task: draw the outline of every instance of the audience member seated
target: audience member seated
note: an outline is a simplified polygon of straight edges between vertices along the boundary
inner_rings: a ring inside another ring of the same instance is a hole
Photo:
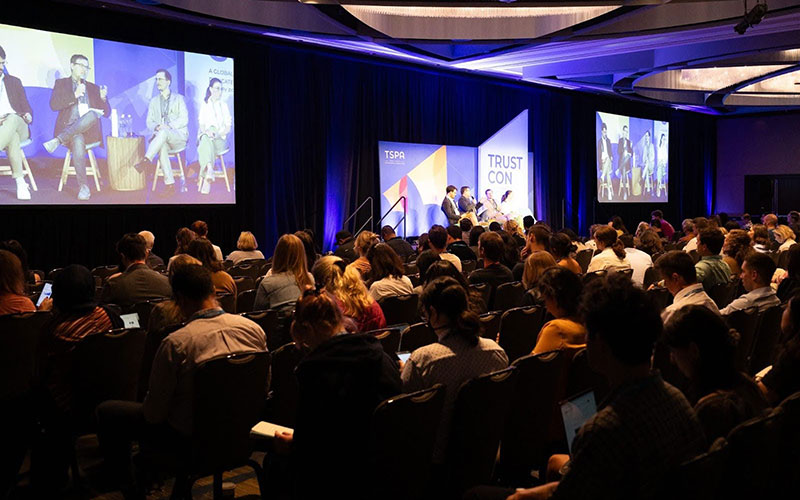
[[[662,236],[668,241],[671,241],[675,231],[672,225],[667,221],[663,217],[663,212],[660,210],[655,210],[651,212],[651,225],[656,228],[657,232]]]
[[[237,287],[233,278],[224,269],[222,261],[216,259],[214,250],[210,241],[202,238],[198,238],[191,242],[188,249],[188,254],[200,261],[205,268],[208,269],[211,274],[216,293],[225,293],[237,295]]]
[[[294,498],[365,498],[366,492],[358,489],[368,484],[364,474],[371,467],[370,438],[372,414],[379,403],[400,393],[402,389],[396,363],[383,350],[379,341],[372,336],[361,334],[346,334],[341,312],[327,295],[308,290],[305,296],[298,302],[291,333],[296,344],[308,350],[308,354],[301,360],[295,371],[299,388],[299,397],[294,435],[279,434],[275,437],[290,449],[293,470]]]
[[[758,252],[765,253],[772,251],[772,246],[769,233],[765,225],[760,224],[756,224],[751,227],[750,235],[754,244],[753,249]]]
[[[639,244],[635,247],[646,253],[652,257],[652,256],[663,253],[663,247],[661,239],[654,230],[648,230],[643,232],[639,239]]]
[[[151,231],[144,230],[137,233],[144,238],[146,244],[146,248],[147,256],[145,260],[148,267],[152,269],[164,265],[163,259],[152,252],[154,246],[155,238],[154,234]]]
[[[788,250],[797,243],[795,239],[795,233],[789,226],[785,225],[779,225],[773,232],[776,242],[779,246],[777,251],[784,251]]]
[[[731,277],[738,277],[741,273],[741,266],[747,254],[752,251],[752,247],[753,243],[747,231],[738,229],[730,231],[726,236],[723,246],[723,260],[727,263],[731,270]]]
[[[724,243],[724,236],[718,228],[709,228],[702,231],[698,237],[697,253],[701,258],[695,265],[697,278],[697,282],[702,284],[705,291],[709,291],[716,285],[729,283],[731,276],[731,270],[720,254],[722,248]]]
[[[199,238],[209,240],[208,236],[209,232],[207,223],[201,220],[196,220],[198,221],[193,222],[190,228],[197,236]],[[223,261],[223,254],[220,248],[216,245],[211,244],[214,250],[216,260]]]
[[[191,229],[184,227],[178,230],[176,234],[176,249],[173,255],[168,262],[168,268],[170,267],[174,258],[179,255],[184,254],[188,254],[188,250],[189,244],[198,236]]]
[[[655,268],[664,281],[664,286],[673,296],[673,302],[661,313],[662,321],[666,325],[678,310],[691,305],[696,305],[704,307],[719,315],[718,308],[712,299],[707,295],[701,283],[697,283],[695,266],[690,255],[679,250],[673,250],[664,254],[656,261]]]
[[[687,378],[689,382],[685,395],[694,408],[705,433],[709,445],[720,437],[725,437],[739,423],[759,415],[767,406],[767,402],[755,382],[748,376],[735,368],[736,347],[740,335],[728,327],[720,316],[701,306],[688,306],[675,313],[670,323],[665,326],[664,338],[671,351],[671,360]]]
[[[385,327],[386,321],[380,305],[369,294],[357,270],[351,267],[347,267],[343,259],[335,256],[325,256],[318,260],[312,269],[315,283],[333,297],[346,319],[354,324],[348,326],[348,331],[365,332]]]
[[[317,259],[317,254],[313,239],[313,234],[310,229],[305,229],[293,233],[302,241],[306,258],[307,269],[311,271]]]
[[[691,240],[690,238],[683,248],[684,251],[688,253],[697,250],[698,237],[701,232],[709,227],[709,222],[707,218],[703,217],[697,217],[692,220],[692,224],[691,226],[693,230]]]
[[[549,240],[550,252],[559,266],[563,267],[578,275],[582,273],[581,265],[571,256],[577,251],[577,247],[564,232],[551,235]]]
[[[771,244],[776,242],[774,232],[777,228],[778,224],[778,217],[774,214],[769,214],[763,215],[762,219],[762,223],[766,228],[769,234],[770,246],[774,246]]]
[[[427,232],[426,233],[422,233],[419,237],[417,241],[417,253],[419,254],[427,250],[431,250],[429,242],[429,236]]]
[[[447,228],[447,240],[446,252],[454,255],[458,257],[460,261],[471,260],[476,261],[477,257],[462,238],[463,233],[460,226],[452,225]]]
[[[445,228],[440,225],[433,225],[428,232],[431,249],[434,253],[438,254],[440,259],[450,261],[458,270],[460,273],[462,270],[461,259],[457,256],[447,251],[446,248],[448,240],[448,234]]]
[[[521,252],[520,257],[525,260],[529,254],[538,251],[550,251],[550,241],[551,231],[544,225],[540,224],[536,224],[529,228],[527,233],[525,245]]]
[[[409,278],[403,274],[403,265],[396,253],[386,243],[380,243],[370,249],[368,256],[371,268],[371,276],[373,280],[369,288],[369,295],[376,301],[386,297],[410,294],[413,293],[413,286]]]
[[[780,300],[770,285],[776,266],[771,257],[763,253],[755,252],[747,256],[743,262],[741,276],[742,284],[747,293],[734,300],[730,304],[720,311],[724,316],[735,311],[755,307],[762,312],[773,306],[780,304]]]
[[[518,248],[524,247],[526,243],[526,238],[522,230],[516,220],[510,219],[503,224],[503,228],[505,232],[509,234],[514,240]]]
[[[612,216],[607,225],[611,227],[616,231],[618,236],[629,233],[621,217],[619,216]]]
[[[516,265],[522,263],[520,256],[520,250],[514,238],[508,233],[503,230],[500,230],[496,233],[500,235],[504,245],[503,257],[501,259],[501,263],[510,269],[514,269]]]
[[[637,288],[624,276],[613,273],[606,278],[592,281],[583,296],[581,306],[588,333],[587,349],[593,368],[606,377],[611,387],[611,394],[601,405],[597,413],[582,426],[573,442],[568,469],[560,482],[552,482],[536,488],[512,492],[508,499],[551,498],[622,498],[655,499],[670,471],[680,463],[704,451],[705,439],[702,429],[689,403],[680,391],[662,381],[659,374],[650,372],[650,361],[654,343],[662,331],[661,320],[642,290]]]
[[[504,245],[501,236],[494,232],[484,232],[479,239],[479,252],[480,256],[483,260],[483,268],[477,269],[469,275],[468,280],[470,284],[476,284],[487,283],[491,289],[491,296],[494,296],[494,290],[501,284],[514,281],[513,275],[507,267],[500,263],[504,249]]]
[[[454,279],[463,287],[466,292],[468,297],[469,309],[478,314],[482,314],[488,312],[481,293],[478,291],[470,288],[467,279],[448,261],[437,260],[429,266],[425,275],[425,280],[420,286],[419,296],[426,286],[437,278],[444,277],[450,277]],[[425,312],[420,301],[419,306],[420,317],[425,319]]]
[[[256,239],[252,232],[246,231],[242,231],[237,241],[237,250],[232,252],[228,255],[227,260],[231,261],[234,265],[245,260],[256,259],[264,259],[264,255],[261,251],[257,250],[258,246]]]
[[[800,246],[794,244],[788,251],[788,257],[787,270],[781,278],[778,285],[776,293],[781,302],[786,302],[800,290]]]
[[[406,262],[409,256],[413,255],[415,253],[411,245],[404,239],[397,236],[392,226],[387,225],[382,227],[381,232],[381,237],[386,244],[389,245],[400,258],[402,262]]]
[[[592,272],[601,270],[618,271],[632,268],[626,256],[623,243],[618,238],[617,232],[613,227],[607,226],[601,226],[596,231],[594,235],[594,240],[600,253],[594,255],[589,264],[587,272]]]
[[[546,270],[539,280],[538,287],[546,309],[555,319],[545,323],[539,333],[533,354],[538,354],[549,351],[565,348],[579,348],[585,346],[587,332],[585,327],[579,319],[578,310],[582,288],[582,282],[578,275],[564,267],[556,266]]]
[[[108,279],[101,293],[101,303],[113,303],[123,307],[129,307],[136,303],[145,301],[149,299],[171,297],[172,291],[167,277],[149,268],[145,263],[146,253],[146,244],[144,238],[135,233],[127,233],[116,243],[116,250],[120,257],[122,273]]]
[[[27,253],[19,241],[13,239],[0,242],[0,249],[8,251],[17,256],[20,261],[26,285],[28,283],[34,284],[39,283],[44,279],[43,275],[36,274],[29,269],[28,262]]]
[[[776,350],[775,361],[771,368],[758,383],[771,405],[776,405],[789,396],[796,392],[800,391],[800,299],[796,294],[788,303],[783,313],[781,324],[782,338]]]
[[[651,268],[653,264],[651,255],[641,250],[635,248],[634,241],[634,237],[628,233],[618,236],[624,247],[624,251],[632,269],[633,269],[632,280],[637,286],[642,287],[644,280],[644,275],[647,269]]]
[[[502,348],[494,341],[480,337],[480,322],[477,315],[469,310],[467,294],[462,286],[454,279],[442,276],[427,285],[422,295],[421,301],[430,325],[438,337],[438,342],[419,348],[413,352],[402,370],[403,391],[410,392],[426,389],[438,383],[444,384],[446,392],[445,402],[433,457],[434,463],[443,464],[453,409],[458,390],[463,383],[479,375],[503,369],[508,365],[508,359]]]
[[[129,482],[130,443],[137,440],[144,459],[154,454],[175,456],[182,448],[193,427],[193,378],[196,367],[207,360],[223,355],[235,353],[266,352],[266,335],[259,325],[242,316],[224,313],[217,302],[210,272],[202,266],[187,265],[176,268],[172,280],[175,300],[183,315],[189,319],[186,325],[172,333],[161,342],[154,359],[147,393],[143,403],[124,401],[106,401],[97,407],[98,436],[106,464],[117,480]]]
[[[184,317],[180,309],[174,299],[161,301],[156,303],[151,311],[148,325],[141,325],[147,327],[148,332],[159,332],[169,327],[185,322],[188,318]],[[168,277],[171,286],[173,277],[177,269],[183,266],[190,265],[202,266],[202,262],[191,256],[186,254],[179,254],[172,262],[169,269]]]
[[[478,247],[479,240],[480,236],[487,230],[483,226],[477,225],[470,230],[469,239],[469,244],[470,248],[474,250],[474,249]]]
[[[30,298],[25,295],[25,280],[21,263],[18,257],[11,252],[6,250],[0,250],[0,315],[28,312],[35,312],[36,308]]]
[[[428,268],[433,264],[441,260],[438,254],[437,254],[431,250],[427,250],[420,253],[415,263],[419,271],[420,285],[414,288],[413,293],[421,294],[424,287],[423,286]]]
[[[355,261],[358,257],[358,256],[355,250],[355,240],[350,232],[346,230],[342,230],[337,232],[335,236],[336,242],[336,249],[333,255],[340,257],[348,263]]]
[[[462,235],[461,240],[468,244],[469,242],[471,231],[474,226],[472,222],[466,217],[459,222],[459,226],[462,231]]]
[[[538,282],[545,270],[556,265],[556,261],[550,253],[544,251],[540,251],[530,254],[525,262],[525,268],[521,279],[524,289],[532,293],[527,293],[521,305],[540,305],[543,303],[538,286]]]
[[[275,248],[271,273],[263,278],[258,288],[254,302],[254,310],[260,310],[271,309],[290,305],[297,301],[304,290],[314,286],[314,277],[307,271],[306,262],[306,255],[301,240],[292,234],[287,234],[280,237]]]
[[[376,234],[369,231],[362,231],[357,237],[355,241],[355,249],[359,257],[348,265],[358,270],[362,278],[366,283],[370,278],[371,267],[367,255],[370,249],[378,243],[378,238]]]

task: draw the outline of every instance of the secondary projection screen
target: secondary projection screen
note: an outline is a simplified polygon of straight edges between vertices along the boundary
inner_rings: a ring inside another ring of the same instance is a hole
[[[608,113],[596,112],[597,190],[598,201],[602,203],[654,202],[668,202],[669,160],[669,123]]]
[[[0,93],[0,150],[0,196],[0,205],[48,205],[235,204],[234,59],[37,30],[0,24],[0,60],[5,62]],[[141,161],[146,155],[151,162]]]

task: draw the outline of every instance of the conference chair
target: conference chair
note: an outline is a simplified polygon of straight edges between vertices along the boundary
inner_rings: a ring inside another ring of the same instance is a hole
[[[645,270],[643,281],[643,288],[645,289],[649,288],[649,286],[654,284],[659,281],[660,276],[655,267],[650,267]]]
[[[20,143],[20,147],[22,160],[22,166],[23,178],[27,177],[34,192],[35,191],[39,191],[26,156],[24,150],[24,148],[31,144],[32,140],[30,138]],[[0,176],[6,176],[4,175],[12,176],[13,174],[10,164],[0,165]],[[5,150],[0,150],[0,157],[7,157],[7,154]]]
[[[52,282],[55,278],[55,277],[64,269],[59,267],[51,270],[47,273],[47,280]]]
[[[154,331],[148,331],[145,339],[145,343],[139,373],[139,380],[136,400],[142,402],[149,388],[149,379],[155,355],[163,339],[175,331],[185,326],[185,323],[179,323]]]
[[[466,276],[477,268],[477,264],[475,260],[466,260],[462,261],[462,271],[464,274]]]
[[[663,380],[682,391],[686,391],[689,387],[689,380],[671,359],[671,348],[659,338],[655,343],[651,360],[652,369],[659,371]]]
[[[604,278],[609,272],[605,270],[596,270],[598,271],[589,272],[585,273],[582,277],[582,282],[584,286],[588,285],[590,283],[595,280]]]
[[[430,326],[426,323],[416,323],[405,328],[401,335],[401,340],[399,350],[402,351],[412,352],[417,349],[426,345],[432,344],[437,342],[438,338]]]
[[[248,289],[238,293],[236,301],[236,312],[239,314],[245,313],[252,312],[254,305],[254,301],[258,290],[252,289]]]
[[[419,298],[416,293],[402,295],[383,297],[377,301],[383,312],[387,325],[404,324],[409,324],[413,323],[419,319],[418,308],[418,302]]]
[[[246,465],[253,467],[259,480],[259,490],[263,491],[261,466],[251,459],[250,431],[259,420],[264,407],[270,356],[267,352],[226,354],[204,362],[197,367],[193,376],[193,427],[188,447],[183,450],[171,497],[192,498],[191,488],[197,478],[213,474],[213,499],[222,499],[222,473]]]
[[[186,146],[185,146],[169,151],[168,156],[168,160],[175,158],[178,165],[178,170],[171,167],[171,162],[166,168],[172,168],[173,177],[173,178],[178,177],[185,180],[185,176],[183,162],[181,153],[185,152]],[[161,163],[160,154],[156,162],[156,166],[153,179],[151,192],[156,190],[157,182],[159,177],[164,177],[163,167]]]
[[[287,427],[294,428],[296,420],[296,410],[299,399],[299,385],[294,372],[295,368],[304,356],[305,352],[291,342],[272,351],[270,377],[270,387],[268,400],[267,421]]]
[[[724,487],[724,481],[726,470],[729,466],[730,449],[727,440],[723,438],[718,438],[708,451],[686,461],[681,464],[664,479],[662,488],[658,497],[661,500],[668,500],[678,498],[688,500],[712,500],[725,498],[719,494]]]
[[[739,279],[734,279],[726,283],[719,283],[711,287],[708,291],[708,295],[715,303],[720,310],[725,307],[736,298],[736,292],[738,291],[739,283]]]
[[[479,292],[483,300],[485,308],[488,312],[489,308],[492,291],[491,286],[487,283],[481,283],[479,284],[470,284],[469,287],[472,290]]]
[[[271,264],[268,260],[255,258],[256,259],[248,259],[238,262],[238,265],[247,265],[254,266],[258,268],[258,276],[263,276],[267,271]]]
[[[498,342],[498,336],[500,328],[502,312],[496,311],[494,312],[489,312],[481,315],[479,319],[483,328],[481,334],[482,337]]]
[[[576,254],[576,260],[581,267],[582,273],[586,273],[590,262],[593,256],[593,250],[589,248],[582,250]]]
[[[521,305],[522,299],[526,291],[522,283],[518,281],[516,282],[512,282],[500,284],[496,289],[494,295],[494,300],[492,306],[489,310],[494,311],[506,311],[512,308],[518,307]]]
[[[783,400],[779,406],[783,411],[784,415],[779,437],[781,445],[778,451],[780,464],[782,464],[779,483],[783,491],[790,492],[797,492],[800,487],[800,475],[795,471],[800,470],[800,426],[795,424],[800,421],[800,391]]]
[[[100,185],[99,181],[101,176],[98,166],[96,157],[94,153],[94,149],[99,147],[103,144],[100,142],[95,142],[93,143],[87,144],[85,148],[89,159],[89,164],[86,169],[86,173],[87,177],[92,177],[97,191],[100,192]],[[72,154],[70,149],[67,149],[67,152],[65,156],[58,188],[58,191],[61,192],[65,183],[69,175],[77,175],[74,165],[72,165]]]
[[[568,398],[586,391],[590,390],[594,391],[596,403],[602,401],[609,392],[609,385],[607,379],[602,375],[596,372],[590,367],[586,348],[578,348],[572,355],[569,365],[565,395]]]
[[[623,269],[613,270],[611,272],[617,273],[627,277],[628,279],[632,279],[633,271],[632,267],[627,269]]]
[[[416,288],[418,285],[419,287],[421,283],[421,279],[419,274],[413,274],[411,275],[407,275],[407,276],[411,282],[412,286]]]
[[[241,293],[242,292],[255,289],[255,279],[249,276],[245,275],[242,275],[234,277],[233,276],[237,291]]]
[[[402,336],[402,331],[406,328],[400,327],[388,327],[386,328],[373,330],[368,332],[364,332],[365,334],[373,336],[380,341],[383,349],[386,353],[393,356],[398,352]]]
[[[751,376],[764,368],[773,364],[776,345],[781,335],[781,323],[782,315],[784,310],[783,306],[779,305],[770,308],[759,314],[759,319],[750,359],[749,368]]]
[[[206,175],[203,166],[198,174],[198,184],[197,188],[198,192],[202,189],[202,184],[205,178],[208,177],[215,179],[223,178],[225,181],[227,191],[231,192],[230,185],[224,158],[224,155],[228,153],[231,149],[227,148],[215,155],[215,162],[206,168],[210,168],[210,175]],[[220,166],[220,170],[215,170],[216,160],[219,160]]]
[[[99,279],[101,285],[111,276],[116,273],[120,272],[119,265],[109,265],[107,266],[97,266],[91,270],[91,275],[97,280]]]
[[[261,273],[261,269],[260,265],[252,264],[244,264],[240,263],[233,266],[227,270],[228,274],[235,278],[240,277],[249,277],[254,280],[263,275]]]
[[[489,484],[493,476],[498,449],[514,393],[516,380],[516,368],[512,366],[503,370],[479,376],[464,383],[458,390],[454,405],[446,452],[447,482],[448,488],[455,498],[460,498],[464,491],[476,485]]]
[[[216,298],[219,303],[221,307],[226,313],[235,314],[236,312],[236,302],[237,296],[233,294],[229,293],[217,293]]]
[[[749,371],[749,366],[750,358],[755,340],[759,317],[758,308],[752,307],[745,310],[740,310],[723,317],[729,327],[734,329],[739,333],[740,338],[736,348],[736,368],[742,371]]]
[[[268,350],[271,352],[283,345],[292,341],[290,333],[290,329],[292,318],[293,310],[290,306],[286,308],[255,311],[242,314],[245,317],[258,324],[265,331]]]
[[[788,268],[789,256],[789,252],[787,251],[782,251],[778,253],[777,267],[782,269],[786,269]]]
[[[730,458],[723,483],[722,498],[789,498],[780,496],[779,485],[781,466],[779,462],[780,436],[780,430],[783,423],[783,408],[778,407],[771,412],[741,423],[730,432],[727,438],[730,448]],[[795,421],[788,425],[796,425]]]
[[[413,263],[407,263],[403,264],[404,270],[404,275],[419,274],[419,269],[415,262],[411,262]]]
[[[646,294],[658,311],[663,311],[666,307],[672,303],[673,297],[667,288],[658,286],[657,286],[652,289],[646,290]]]
[[[499,333],[499,344],[505,350],[510,362],[527,355],[531,353],[536,344],[539,332],[544,323],[545,309],[539,305],[530,307],[520,307],[511,309],[503,313],[501,317]]]
[[[160,303],[169,299],[159,298],[157,299],[150,299],[133,305],[133,312],[138,314],[140,327],[146,330],[149,330],[149,324],[153,309]]]
[[[223,261],[223,266],[226,271],[230,269],[234,264],[234,262],[226,259],[226,260]]]
[[[445,397],[445,387],[441,384],[436,384],[431,388],[408,394],[401,395],[385,400],[375,409],[372,420],[372,436],[371,443],[373,469],[369,475],[372,482],[372,491],[380,491],[380,497],[392,500],[401,500],[424,497],[430,478],[433,452]]]

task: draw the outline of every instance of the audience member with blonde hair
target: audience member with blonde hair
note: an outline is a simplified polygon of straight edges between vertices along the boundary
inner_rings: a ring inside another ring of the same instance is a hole
[[[273,257],[273,263],[270,274],[264,277],[259,286],[254,303],[254,310],[270,309],[296,302],[304,290],[314,286],[314,277],[307,271],[305,249],[300,239],[292,234],[288,234],[281,236],[276,245]]]
[[[779,225],[773,232],[776,242],[780,245],[777,251],[783,251],[788,250],[792,246],[796,244],[794,231],[790,227],[786,225]]]
[[[36,308],[30,298],[25,295],[25,281],[21,263],[18,257],[12,253],[6,250],[0,250],[0,315],[36,311]]]
[[[256,239],[252,232],[246,231],[242,231],[237,241],[237,250],[228,255],[227,260],[232,261],[235,265],[244,260],[257,259],[264,259],[264,255],[261,251],[257,250],[258,246]]]
[[[385,327],[386,321],[380,306],[369,294],[357,270],[352,267],[345,266],[344,260],[335,256],[325,256],[318,260],[313,267],[313,275],[316,283],[334,298],[342,313],[354,323],[353,330],[360,332],[369,331]]]
[[[351,266],[358,270],[363,280],[368,279],[371,271],[371,265],[367,257],[367,254],[372,247],[378,243],[378,235],[369,231],[362,231],[356,238],[354,247],[358,256],[358,258],[348,265]]]
[[[534,305],[541,304],[541,299],[537,285],[540,278],[546,269],[557,265],[555,260],[551,254],[547,252],[542,251],[533,253],[525,260],[524,269],[521,281],[524,287],[529,293],[526,294],[522,305]]]

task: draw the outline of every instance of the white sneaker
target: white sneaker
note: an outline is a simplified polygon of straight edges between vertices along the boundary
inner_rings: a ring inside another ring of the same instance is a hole
[[[206,195],[210,193],[210,187],[211,179],[207,177],[203,179],[203,182],[201,188],[201,194]]]
[[[54,153],[60,144],[60,142],[58,138],[53,138],[43,144],[44,148],[51,154]]]
[[[17,179],[17,198],[20,200],[30,200],[31,196],[29,188],[27,182],[21,177]]]

